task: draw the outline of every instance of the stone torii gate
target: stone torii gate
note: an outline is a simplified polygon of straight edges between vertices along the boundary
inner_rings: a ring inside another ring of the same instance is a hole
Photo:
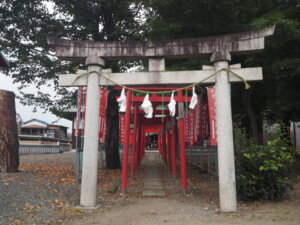
[[[80,204],[85,207],[95,207],[96,203],[97,169],[97,161],[98,147],[100,86],[115,85],[93,71],[99,71],[110,79],[125,86],[166,85],[185,85],[195,83],[215,72],[220,71],[214,76],[202,83],[216,83],[216,114],[218,141],[219,192],[221,212],[237,211],[235,169],[234,159],[231,102],[229,82],[237,82],[241,81],[226,70],[218,71],[224,68],[229,68],[248,81],[262,80],[262,68],[242,68],[238,65],[229,66],[231,55],[252,53],[264,49],[264,38],[273,34],[275,26],[271,26],[262,29],[253,31],[213,37],[146,42],[142,41],[106,41],[102,42],[90,41],[78,41],[47,37],[48,44],[55,46],[56,56],[64,60],[85,60],[90,72],[86,77],[79,74],[72,74],[60,75],[59,84],[66,87],[77,86],[87,86],[87,101],[83,163]],[[210,55],[213,66],[204,66],[203,70],[193,71],[177,71],[171,72],[165,71],[165,59],[200,57],[204,55]],[[149,59],[149,72],[123,73],[112,73],[110,69],[103,69],[105,60],[140,60]],[[179,117],[179,123],[184,119]]]

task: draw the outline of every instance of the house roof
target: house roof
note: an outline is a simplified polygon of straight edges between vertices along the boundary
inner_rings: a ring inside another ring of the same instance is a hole
[[[0,53],[0,67],[5,67],[9,66],[9,63],[8,62],[5,58],[1,52]]]
[[[33,118],[33,119],[27,121],[23,123],[22,127],[46,127],[50,124],[46,122],[45,121]]]
[[[46,125],[50,124],[45,121],[34,118],[30,120],[29,120],[23,123],[25,124],[30,122],[35,121],[42,123]]]
[[[54,127],[58,127],[69,128],[63,125],[57,124],[58,121],[56,121],[53,123],[48,123],[45,121],[34,118],[32,119],[27,121],[22,124],[22,127],[25,128],[41,128]]]

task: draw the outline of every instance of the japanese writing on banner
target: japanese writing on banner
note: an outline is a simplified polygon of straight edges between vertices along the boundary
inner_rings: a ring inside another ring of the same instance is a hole
[[[100,143],[104,143],[105,142],[106,132],[106,118],[107,100],[107,91],[103,88],[101,88],[100,91],[100,116],[100,124],[99,135],[99,139]]]
[[[189,129],[189,133],[188,142],[189,146],[193,146],[194,144],[194,110],[189,110],[187,114],[188,116]]]
[[[188,142],[189,140],[189,124],[187,114],[186,114],[184,118],[184,123],[185,137],[185,142]]]
[[[124,144],[125,132],[125,114],[120,114],[119,117],[119,143]]]
[[[208,110],[208,106],[206,102],[203,102],[201,105],[200,111],[201,119],[201,125],[200,130],[201,128],[200,134],[201,140],[203,140],[207,139],[209,132],[209,127]]]
[[[210,145],[213,146],[217,146],[217,137],[216,118],[215,101],[215,88],[213,87],[209,87],[211,88],[207,88],[208,103],[209,115],[210,134]]]

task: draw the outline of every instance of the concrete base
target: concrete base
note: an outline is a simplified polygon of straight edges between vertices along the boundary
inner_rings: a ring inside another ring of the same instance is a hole
[[[79,206],[74,207],[77,209],[84,210],[95,210],[99,208],[100,206],[91,207],[87,207],[79,205]]]
[[[127,189],[123,189],[122,191],[121,189],[121,195],[125,196],[126,194],[127,196]]]

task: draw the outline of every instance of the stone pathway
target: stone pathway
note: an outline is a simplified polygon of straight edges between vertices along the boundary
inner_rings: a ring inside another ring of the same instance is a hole
[[[144,188],[142,194],[145,197],[163,197],[166,195],[163,184],[162,185],[161,173],[160,169],[161,169],[163,163],[161,159],[159,159],[159,154],[156,152],[146,152],[145,157],[143,161],[144,171],[145,169],[144,184]]]

